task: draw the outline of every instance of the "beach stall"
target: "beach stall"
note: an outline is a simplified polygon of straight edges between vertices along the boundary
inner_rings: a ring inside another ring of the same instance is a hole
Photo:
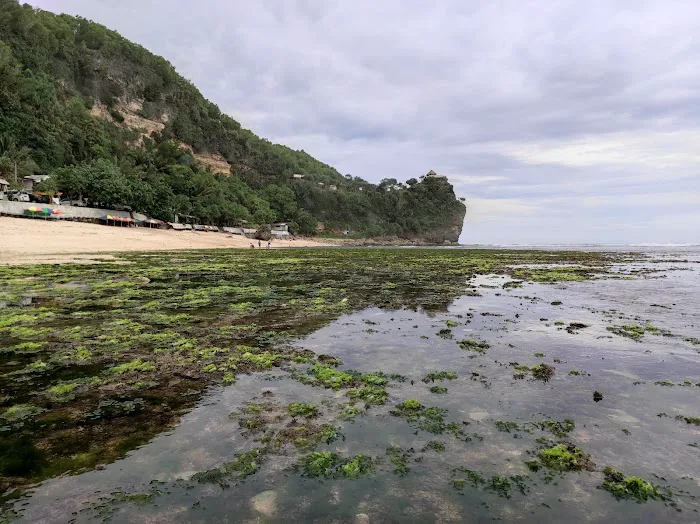
[[[137,225],[140,227],[156,228],[160,228],[166,223],[162,221],[157,219],[149,219],[151,218],[143,220],[137,221]]]
[[[128,217],[121,217],[113,215],[105,215],[98,219],[106,225],[118,226],[123,227],[130,227],[135,224],[136,221],[132,218]]]
[[[32,206],[24,210],[24,215],[28,217],[35,218],[54,219],[58,219],[63,214],[62,210],[57,208],[53,209],[48,207],[40,206]]]

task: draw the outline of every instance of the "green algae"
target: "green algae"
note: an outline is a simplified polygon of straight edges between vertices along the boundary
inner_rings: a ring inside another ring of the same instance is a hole
[[[346,439],[339,429],[330,424],[316,425],[307,421],[301,422],[296,422],[294,420],[268,439],[273,445],[273,449],[279,449],[285,444],[291,443],[297,448],[301,450],[313,450],[321,443],[330,444],[340,439]]]
[[[554,446],[542,449],[536,453],[542,465],[546,468],[561,472],[570,471],[579,471],[585,469],[592,469],[593,465],[588,454],[571,444],[558,444]]]
[[[388,394],[382,387],[374,386],[367,386],[361,388],[348,390],[348,394],[352,403],[360,401],[365,403],[367,405],[381,405],[387,402]]]
[[[461,349],[468,351],[473,351],[479,353],[484,353],[490,347],[489,343],[476,341],[477,340],[465,339],[467,340],[458,341],[457,343]]]
[[[659,381],[655,381],[654,384],[668,387],[672,387],[676,385],[675,384],[673,381],[666,379],[668,380]]]
[[[129,504],[136,506],[145,506],[150,504],[154,504],[157,498],[165,493],[157,487],[152,487],[148,492],[128,493],[121,491],[115,491],[110,493],[108,497],[102,497],[100,501],[80,511],[91,514],[92,517],[101,519],[106,522],[115,514],[119,508]]]
[[[292,403],[287,406],[287,411],[290,416],[294,417],[301,416],[307,418],[312,418],[318,416],[319,412],[317,407],[312,404],[300,403]]]
[[[327,451],[315,452],[302,458],[297,467],[303,476],[315,477],[338,478],[356,479],[371,474],[375,469],[375,462],[371,457],[361,454],[348,457],[343,457],[338,454]]]
[[[605,479],[600,488],[609,492],[617,499],[635,499],[639,504],[651,500],[666,500],[670,499],[670,493],[663,493],[658,485],[653,484],[639,477],[633,476],[625,476],[622,472],[615,470],[610,467],[605,467],[603,471]]]
[[[337,440],[341,439],[345,439],[344,435],[339,431],[339,429],[329,424],[322,425],[321,439],[324,443],[329,444]]]
[[[617,325],[607,326],[606,329],[615,334],[637,341],[641,340],[645,334],[649,334],[657,336],[665,335],[666,336],[673,336],[667,331],[663,330],[652,324],[648,323],[643,326],[636,324],[626,324],[621,326]]]
[[[546,382],[550,380],[554,376],[555,372],[555,368],[547,364],[542,363],[531,367],[530,370],[534,378],[541,381]]]
[[[23,405],[14,405],[10,407],[2,413],[0,413],[0,418],[10,423],[16,423],[31,419],[46,411],[44,408],[29,404]]]
[[[499,431],[504,432],[510,433],[512,431],[518,431],[520,428],[518,424],[514,422],[497,420],[494,423],[496,427]]]
[[[530,373],[534,379],[544,381],[542,382],[547,382],[555,375],[556,367],[543,363],[531,366],[515,363],[511,363],[514,369],[524,375],[525,374]]]
[[[438,372],[432,372],[428,373],[423,377],[422,381],[425,383],[446,380],[454,380],[458,378],[457,372],[449,371],[440,371]]]
[[[451,433],[455,438],[467,441],[471,440],[471,437],[467,436],[458,423],[446,423],[447,410],[443,408],[424,406],[414,399],[409,399],[404,402],[395,406],[389,413],[393,416],[405,418],[408,423],[412,426],[429,433],[436,434]]]
[[[451,329],[447,328],[443,328],[436,333],[437,336],[444,339],[452,339],[454,336]]]
[[[78,382],[68,382],[66,383],[60,383],[48,389],[47,393],[51,398],[53,400],[59,402],[67,402],[75,398],[74,390],[82,385]]]
[[[358,408],[354,407],[348,407],[340,413],[339,417],[343,420],[353,421],[357,416],[363,415],[364,411]]]
[[[152,362],[144,361],[140,359],[134,359],[132,361],[117,365],[110,368],[108,372],[120,375],[125,373],[136,372],[151,372],[155,371],[155,364]]]
[[[399,476],[405,476],[410,472],[410,468],[408,466],[409,453],[405,452],[402,448],[395,446],[389,446],[386,450],[386,454],[393,467],[393,473]]]
[[[257,370],[262,370],[269,369],[280,359],[285,357],[281,354],[274,354],[266,351],[262,353],[256,353],[246,352],[241,356],[241,360],[249,364],[252,369]]]
[[[439,441],[432,440],[428,442],[427,442],[425,446],[422,451],[431,450],[436,452],[441,453],[445,451],[446,447],[444,443]]]
[[[558,437],[563,438],[575,429],[575,421],[568,419],[561,421],[546,419],[532,424],[539,429],[550,431],[549,432]]]
[[[452,470],[452,485],[455,490],[462,493],[467,486],[492,492],[500,497],[509,499],[512,495],[513,491],[517,489],[524,496],[527,492],[524,476],[509,476],[497,475],[487,478],[478,472],[470,469],[460,467]]]
[[[683,421],[689,424],[697,426],[700,426],[700,417],[691,417],[683,415],[677,415],[675,420]]]
[[[216,468],[195,474],[192,478],[193,482],[204,483],[226,484],[229,479],[242,480],[255,473],[259,469],[266,452],[265,448],[255,448],[247,452],[237,454],[234,460],[228,462]]]
[[[334,367],[327,365],[315,365],[309,370],[309,374],[316,380],[316,383],[325,387],[337,390],[350,385],[356,383],[357,379],[356,375],[351,373],[337,370]]]

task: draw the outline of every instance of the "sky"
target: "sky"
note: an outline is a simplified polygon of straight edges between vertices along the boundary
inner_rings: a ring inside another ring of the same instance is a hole
[[[260,0],[253,2],[222,0],[31,0],[32,6],[85,17],[103,24],[165,58],[225,112],[262,137],[305,151],[345,173],[377,182],[383,178],[410,179],[431,170],[446,175],[468,207],[461,242],[494,244],[561,243],[699,243],[700,235],[700,4],[695,0],[557,0],[439,0],[433,3],[420,0]]]

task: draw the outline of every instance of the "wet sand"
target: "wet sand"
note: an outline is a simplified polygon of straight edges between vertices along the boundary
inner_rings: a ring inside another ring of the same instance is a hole
[[[35,219],[0,217],[0,264],[26,264],[72,262],[85,263],[94,263],[108,257],[107,253],[131,251],[158,251],[200,249],[249,248],[252,240],[242,236],[217,233],[106,226],[95,224],[67,221],[47,221]],[[307,247],[329,245],[326,243],[310,239],[295,239],[293,240],[273,240],[272,247]],[[103,254],[96,257],[89,254]]]

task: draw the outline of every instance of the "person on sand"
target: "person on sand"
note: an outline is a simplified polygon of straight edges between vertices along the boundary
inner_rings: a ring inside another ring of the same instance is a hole
[[[261,248],[261,240],[258,240],[258,248]]]
[[[268,241],[267,246],[268,251],[271,247],[271,241]]]

